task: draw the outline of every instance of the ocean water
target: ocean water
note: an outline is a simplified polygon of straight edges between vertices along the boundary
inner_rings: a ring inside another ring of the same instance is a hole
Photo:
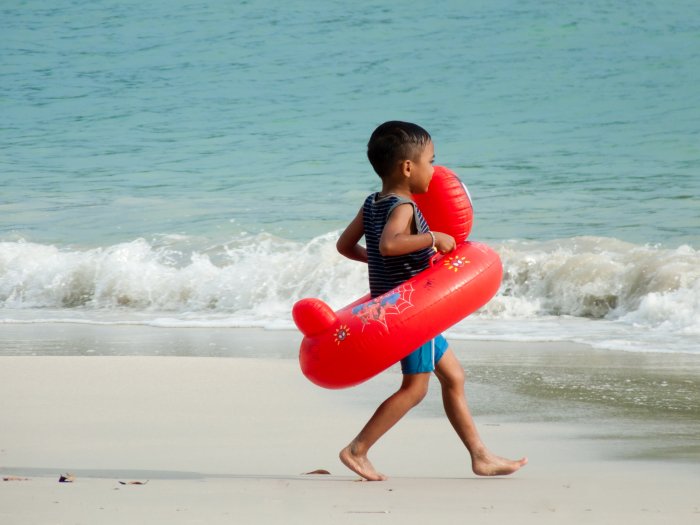
[[[433,134],[438,162],[456,171],[470,188],[476,212],[471,238],[489,243],[502,255],[505,271],[502,289],[489,305],[453,328],[449,337],[536,341],[582,341],[604,349],[700,353],[700,4],[694,0],[628,3],[613,0],[567,1],[404,2],[396,6],[377,1],[221,2],[33,1],[3,3],[0,23],[0,323],[132,323],[159,326],[292,327],[291,305],[302,296],[319,296],[337,308],[367,292],[365,267],[342,259],[333,249],[337,235],[378,182],[365,159],[366,140],[376,125],[391,118],[419,122]]]

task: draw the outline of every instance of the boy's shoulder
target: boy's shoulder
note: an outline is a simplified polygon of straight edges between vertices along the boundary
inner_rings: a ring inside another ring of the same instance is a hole
[[[399,207],[406,204],[411,205],[413,219],[419,224],[418,217],[420,213],[418,207],[414,201],[406,197],[391,193],[392,194],[381,195],[380,192],[374,192],[366,197],[362,208],[364,220],[375,224],[380,223],[383,227],[391,214]]]
[[[382,196],[380,192],[373,192],[366,197],[364,201],[364,205],[381,205],[408,204],[415,205],[415,203],[412,199],[405,197],[392,193],[387,194]]]

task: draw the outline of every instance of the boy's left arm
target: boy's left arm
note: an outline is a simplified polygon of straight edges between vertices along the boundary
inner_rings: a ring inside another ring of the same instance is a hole
[[[456,246],[454,238],[447,234],[439,232],[425,233],[413,233],[412,228],[414,221],[414,214],[412,204],[401,204],[392,211],[382,233],[379,248],[381,254],[385,256],[399,256],[432,246],[441,253],[451,252]]]
[[[397,256],[414,252],[432,245],[432,236],[427,233],[421,233],[415,234],[411,232],[414,221],[413,205],[407,203],[398,205],[391,213],[384,227],[380,240],[379,248],[380,252],[383,256]]]

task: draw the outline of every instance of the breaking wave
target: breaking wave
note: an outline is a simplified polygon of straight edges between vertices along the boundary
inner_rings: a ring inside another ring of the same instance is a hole
[[[68,320],[88,322],[135,322],[164,326],[236,326],[291,327],[290,308],[301,297],[316,296],[339,308],[367,291],[366,267],[342,258],[335,250],[336,233],[328,233],[303,244],[266,235],[242,236],[224,244],[209,246],[197,245],[196,239],[179,236],[162,236],[149,241],[142,239],[110,246],[84,249],[18,241],[0,242],[0,317],[5,322],[32,322]],[[504,262],[504,279],[498,295],[478,313],[456,326],[455,333],[466,333],[469,322],[492,322],[493,331],[503,331],[507,321],[521,325],[526,321],[545,326],[554,319],[595,320],[609,328],[611,321],[624,328],[628,340],[633,329],[674,337],[700,336],[700,253],[687,245],[674,249],[637,245],[609,238],[579,237],[549,241],[511,241],[493,244]]]

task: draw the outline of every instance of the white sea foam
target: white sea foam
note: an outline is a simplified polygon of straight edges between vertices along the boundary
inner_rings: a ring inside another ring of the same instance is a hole
[[[316,296],[339,308],[367,292],[366,267],[342,258],[335,250],[336,233],[327,233],[305,244],[276,238],[269,235],[242,236],[223,245],[197,246],[197,240],[181,236],[128,242],[94,249],[78,249],[18,241],[0,243],[0,317],[5,322],[48,322],[133,323],[172,327],[187,326],[210,327],[258,326],[269,328],[293,328],[290,316],[292,304],[301,297]],[[635,245],[608,238],[583,237],[544,242],[516,241],[494,244],[504,263],[504,278],[500,292],[485,308],[450,330],[453,337],[522,340],[562,340],[581,341],[603,347],[639,350],[700,351],[700,254],[686,246],[674,249]]]
[[[576,317],[619,319],[636,312],[638,321],[653,326],[658,326],[678,313],[685,316],[689,330],[698,329],[698,287],[700,283],[700,254],[686,246],[671,250],[647,246],[641,246],[606,238],[581,237],[572,239],[543,242],[509,242],[498,245],[505,269],[501,294],[487,306],[486,312],[496,316],[511,315],[518,317],[537,315],[568,315]],[[657,304],[665,303],[680,311],[663,313],[650,302],[657,297]],[[664,319],[657,318],[660,312]]]
[[[642,351],[700,351],[700,253],[687,246],[671,249],[636,245],[609,238],[581,237],[570,239],[542,242],[509,241],[496,246],[503,260],[504,278],[499,294],[484,308],[473,317],[456,326],[453,335],[464,338],[485,337],[515,340],[572,340],[606,348]]]
[[[0,306],[6,310],[33,310],[39,313],[44,309],[85,312],[90,310],[114,313],[118,309],[127,314],[150,312],[170,312],[181,315],[196,313],[240,316],[259,323],[289,317],[291,303],[301,296],[318,296],[330,301],[349,301],[366,280],[365,268],[342,258],[334,249],[335,234],[327,234],[304,244],[274,238],[265,234],[256,236],[244,236],[228,244],[197,250],[180,251],[173,242],[154,244],[143,239],[101,248],[78,250],[25,242],[0,242]]]

